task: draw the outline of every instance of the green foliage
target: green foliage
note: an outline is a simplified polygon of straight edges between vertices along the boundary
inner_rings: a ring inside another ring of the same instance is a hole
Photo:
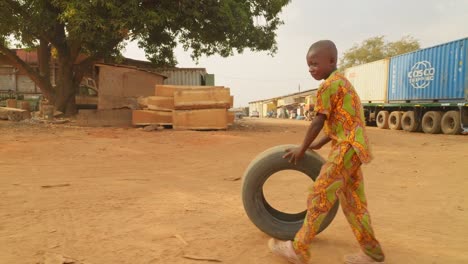
[[[2,20],[0,27],[0,37],[12,36],[26,46],[37,46],[39,38],[44,38],[60,51],[61,46],[71,48],[78,46],[80,52],[103,57],[118,55],[123,48],[124,41],[136,40],[145,51],[149,59],[157,64],[173,65],[177,63],[172,52],[179,41],[185,49],[192,51],[192,58],[197,59],[203,55],[219,54],[223,56],[233,55],[235,51],[240,52],[247,48],[257,51],[276,51],[275,32],[282,23],[278,16],[282,9],[291,0],[203,0],[199,1],[187,0],[78,0],[1,0],[0,5],[0,16]]]
[[[340,61],[340,70],[343,70],[349,67],[367,63],[413,51],[420,49],[419,41],[410,36],[404,36],[401,40],[393,42],[386,42],[384,36],[379,36],[371,38],[365,40],[360,44],[355,45],[344,53]]]

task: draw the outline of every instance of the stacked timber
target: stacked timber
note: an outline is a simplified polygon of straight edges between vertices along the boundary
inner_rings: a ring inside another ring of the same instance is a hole
[[[230,89],[222,86],[186,86],[164,85],[156,85],[155,92],[155,96],[143,97],[138,100],[141,110],[133,110],[133,125],[172,125],[174,129],[189,130],[220,130],[227,129],[228,125],[233,123],[234,115],[227,110],[233,106],[233,96],[230,95]]]
[[[172,125],[172,118],[174,107],[174,101],[173,97],[161,96],[151,96],[147,97],[143,97],[138,99],[138,103],[141,109],[142,110],[132,110],[132,124],[137,126],[154,125]]]
[[[28,119],[30,114],[28,110],[27,112],[26,110],[9,107],[0,107],[0,120],[20,121],[26,119]]]

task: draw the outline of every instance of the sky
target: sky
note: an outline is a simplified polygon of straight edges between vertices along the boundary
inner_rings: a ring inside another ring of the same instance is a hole
[[[197,64],[190,59],[190,52],[178,47],[175,52],[178,63],[177,67],[199,67],[206,68],[208,73],[215,74],[216,85],[229,87],[234,97],[234,107],[241,107],[248,106],[248,102],[276,97],[319,87],[319,83],[310,76],[305,58],[309,46],[316,41],[323,39],[330,39],[336,43],[339,54],[368,38],[383,35],[387,41],[397,41],[406,35],[410,35],[419,40],[422,48],[428,47],[458,39],[468,37],[468,28],[465,23],[468,16],[468,0],[372,0],[336,1],[292,0],[290,4],[284,8],[280,16],[284,22],[277,32],[278,52],[272,57],[265,52],[251,52],[247,50],[242,53],[226,58],[219,56],[202,57]],[[129,43],[123,55],[130,58],[141,60],[146,60],[144,51],[138,48],[136,43]]]

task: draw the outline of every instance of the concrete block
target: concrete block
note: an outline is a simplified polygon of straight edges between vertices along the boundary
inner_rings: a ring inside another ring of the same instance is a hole
[[[17,100],[15,99],[7,99],[6,102],[6,107],[11,108],[17,108]]]
[[[175,91],[180,90],[195,89],[214,88],[225,88],[222,86],[190,86],[172,85],[156,85],[155,88],[155,95],[158,96],[170,97],[174,97],[174,95]]]
[[[138,98],[138,103],[140,108],[142,109],[146,109],[160,111],[170,111],[174,110],[174,98],[172,97],[152,96],[148,96],[150,97],[142,97]]]
[[[133,110],[132,115],[132,124],[135,125],[171,125],[173,122],[173,116],[172,112],[163,111],[141,110]]]
[[[188,89],[176,90],[174,93],[174,106],[176,110],[184,110],[207,109],[219,109],[223,108],[227,109],[230,108],[230,103],[231,99],[230,94],[230,90],[226,88],[209,87],[209,88],[192,89]]]
[[[230,96],[230,104],[229,108],[233,108],[234,106],[234,96]]]
[[[103,127],[130,127],[132,124],[132,109],[99,110],[92,110],[82,109],[78,111],[77,120],[77,124],[80,126]]]
[[[227,129],[227,109],[203,109],[201,110],[178,110],[174,111],[173,124],[173,129],[205,130],[212,130]]]
[[[20,109],[22,109],[30,112],[31,111],[31,107],[29,102],[27,101],[21,101],[20,104]]]
[[[101,110],[126,109],[124,108],[134,109],[138,109],[138,106],[137,97],[127,97],[108,95],[104,96],[103,94],[103,96],[99,96],[98,103],[98,109]]]

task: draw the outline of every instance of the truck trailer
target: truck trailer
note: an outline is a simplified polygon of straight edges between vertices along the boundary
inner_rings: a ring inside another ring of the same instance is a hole
[[[345,70],[345,75],[354,86],[361,99],[367,124],[374,125],[382,129],[403,130],[410,132],[420,132],[435,134],[441,133],[448,134],[468,134],[468,38],[462,39],[400,55],[386,59],[352,67]]]

